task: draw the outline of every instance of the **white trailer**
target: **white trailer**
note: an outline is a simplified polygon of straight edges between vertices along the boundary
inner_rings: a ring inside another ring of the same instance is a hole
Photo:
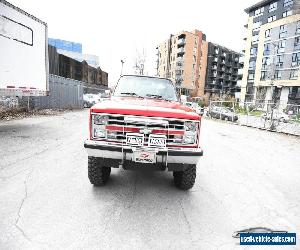
[[[48,47],[47,24],[4,0],[0,0],[0,96],[44,96],[49,94],[48,69]]]

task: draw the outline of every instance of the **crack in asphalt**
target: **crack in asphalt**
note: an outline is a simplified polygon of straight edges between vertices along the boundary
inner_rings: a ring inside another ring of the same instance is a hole
[[[189,235],[191,235],[192,232],[191,225],[188,219],[184,209],[183,206],[182,202],[180,199],[179,203],[183,216],[185,222],[188,228]]]
[[[27,235],[22,227],[18,225],[19,222],[22,216],[21,215],[21,211],[28,197],[28,181],[35,169],[36,168],[32,168],[30,172],[28,174],[23,183],[24,183],[24,196],[19,207],[17,214],[17,218],[16,218],[14,226],[15,226],[25,239],[32,243],[34,243],[34,242],[31,238]],[[36,241],[35,242],[42,245],[45,245],[51,248],[53,247],[52,245],[46,242]]]
[[[28,197],[28,191],[27,182],[34,170],[34,168],[32,168],[30,172],[28,174],[25,180],[24,179],[24,184],[25,194],[23,198],[19,207],[16,220],[14,226],[20,231],[24,238],[31,242],[33,242],[32,241],[22,228],[18,224],[21,218],[21,211],[25,202]]]

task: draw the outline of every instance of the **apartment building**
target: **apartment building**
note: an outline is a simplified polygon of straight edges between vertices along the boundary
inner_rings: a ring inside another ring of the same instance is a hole
[[[175,84],[177,89],[183,94],[194,96],[204,95],[204,90],[206,69],[207,47],[208,47],[205,34],[198,30],[191,32],[183,31],[175,35],[170,35],[169,39],[160,44],[157,48],[158,61],[157,62],[157,75],[160,77],[170,78]]]
[[[235,97],[236,93],[240,92],[240,86],[237,85],[239,70],[241,67],[239,60],[240,56],[240,53],[231,50],[227,48],[214,43],[209,42],[208,44],[207,65],[205,85],[205,94],[208,99],[214,96],[222,97],[227,96]]]
[[[263,100],[270,101],[279,101],[284,104],[291,103],[295,103],[300,104],[300,78],[299,74],[300,58],[300,0],[264,0],[246,9],[245,12],[249,15],[248,22],[245,26],[247,29],[247,33],[244,39],[246,41],[244,61],[243,77],[241,83],[241,101]]]

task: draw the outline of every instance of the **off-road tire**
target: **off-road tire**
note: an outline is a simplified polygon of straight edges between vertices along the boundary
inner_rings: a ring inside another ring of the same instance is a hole
[[[182,171],[175,171],[173,172],[174,182],[175,186],[180,189],[185,190],[191,189],[194,185],[196,177],[196,165],[190,165],[186,170]]]
[[[106,167],[102,165],[101,158],[92,157],[88,157],[88,177],[90,181],[90,183],[94,185],[95,186],[101,186],[105,185],[109,178],[111,171],[111,167]]]

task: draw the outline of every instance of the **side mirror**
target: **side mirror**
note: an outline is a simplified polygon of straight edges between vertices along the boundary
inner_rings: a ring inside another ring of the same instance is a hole
[[[184,104],[187,102],[187,96],[183,95],[181,95],[180,98],[180,102]]]

